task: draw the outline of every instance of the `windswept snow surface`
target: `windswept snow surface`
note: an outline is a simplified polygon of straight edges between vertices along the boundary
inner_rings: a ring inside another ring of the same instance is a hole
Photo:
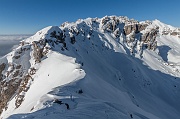
[[[145,49],[141,58],[137,56],[130,55],[125,44],[121,41],[125,39],[117,39],[110,33],[103,33],[96,25],[96,29],[92,27],[94,37],[89,39],[88,33],[84,33],[86,37],[79,36],[81,35],[76,36],[76,43],[72,44],[66,41],[68,49],[63,51],[56,46],[50,50],[46,57],[43,58],[42,62],[38,64],[34,64],[31,61],[31,65],[35,66],[38,70],[33,78],[34,80],[26,94],[23,102],[20,107],[16,109],[14,103],[16,96],[9,102],[7,110],[4,110],[1,116],[2,118],[15,119],[59,119],[57,118],[67,119],[127,119],[131,118],[136,119],[179,119],[180,115],[180,105],[179,101],[180,97],[180,50],[180,39],[177,37],[168,35],[164,36],[160,35],[157,40],[158,46],[156,50],[152,51]],[[81,28],[84,24],[85,29],[89,29],[88,23],[91,23],[91,19],[89,18],[84,20],[80,20],[75,23],[66,23],[64,27],[48,27],[38,32],[33,36],[25,41],[28,42],[37,41],[40,39],[50,37],[46,35],[54,30],[60,31],[77,26]],[[156,26],[163,27],[164,24],[159,21],[155,20],[150,27]],[[60,99],[64,104],[58,104],[53,102],[54,99]],[[65,103],[69,105],[70,109],[66,109]]]
[[[41,101],[39,100],[43,95],[48,93],[50,91],[55,87],[81,79],[85,76],[85,72],[82,69],[81,70],[79,65],[75,63],[75,59],[70,57],[65,56],[56,52],[53,52],[49,53],[46,59],[38,66],[36,67],[40,67],[38,71],[34,77],[34,82],[32,82],[30,89],[26,94],[25,100],[23,104],[16,110],[10,110],[15,108],[14,102],[13,101],[15,100],[10,101],[13,102],[9,104],[10,107],[14,107],[12,108],[8,108],[7,112],[8,111],[13,111],[13,113],[20,113],[25,112],[27,113],[33,108],[37,109],[42,106]]]

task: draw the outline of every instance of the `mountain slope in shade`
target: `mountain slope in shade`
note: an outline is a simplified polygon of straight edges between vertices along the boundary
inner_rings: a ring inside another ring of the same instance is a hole
[[[126,17],[106,16],[100,19],[94,18],[80,19],[73,23],[65,23],[60,26],[49,26],[39,31],[33,36],[22,41],[20,45],[10,53],[0,59],[1,87],[0,86],[1,93],[0,104],[1,114],[1,118],[18,119],[22,118],[29,119],[41,119],[57,118],[78,119],[103,118],[115,119],[120,118],[127,119],[131,118],[140,119],[178,119],[180,116],[180,105],[178,100],[180,97],[180,52],[179,48],[180,44],[180,29],[162,23],[158,20],[150,21],[144,21],[140,22]]]

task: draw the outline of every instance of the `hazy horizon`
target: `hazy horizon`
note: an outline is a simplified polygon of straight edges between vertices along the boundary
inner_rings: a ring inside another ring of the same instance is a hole
[[[2,57],[11,51],[12,51],[13,48],[17,47],[17,46],[21,40],[25,39],[31,36],[32,35],[26,35],[28,34],[24,35],[20,34],[21,35],[0,35],[0,59]]]

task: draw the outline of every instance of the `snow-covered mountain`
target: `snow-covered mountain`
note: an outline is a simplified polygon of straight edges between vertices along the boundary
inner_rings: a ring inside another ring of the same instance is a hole
[[[49,26],[39,31],[34,35],[24,40],[11,52],[0,59],[0,118],[17,119],[25,118],[26,119],[56,119],[60,118],[65,119],[127,119],[131,118],[138,119],[179,119],[180,115],[180,102],[179,104],[180,95],[180,29],[165,24],[157,20],[151,21],[144,21],[140,22],[126,17],[108,16],[101,18],[94,18],[80,19],[72,23],[63,23],[60,27],[56,26]]]

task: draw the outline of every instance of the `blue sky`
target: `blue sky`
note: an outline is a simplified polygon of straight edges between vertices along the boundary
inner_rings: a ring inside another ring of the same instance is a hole
[[[45,27],[51,25],[55,25],[60,26],[63,22],[68,21],[73,22],[80,18],[95,17],[102,17],[106,15],[128,16],[129,18],[133,18],[137,20],[151,20],[158,19],[163,22],[175,26],[180,27],[180,0],[0,0],[0,34],[32,34]]]

